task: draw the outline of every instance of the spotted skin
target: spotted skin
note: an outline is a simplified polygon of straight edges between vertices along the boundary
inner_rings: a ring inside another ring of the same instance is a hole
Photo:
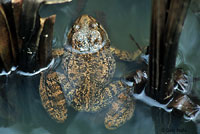
[[[136,60],[137,57],[142,54],[142,51],[138,49],[138,50],[132,53],[127,51],[116,49],[118,48],[110,47],[110,51],[112,52],[114,56],[118,57],[120,60],[127,61],[132,61]]]
[[[41,98],[42,103],[44,107],[48,112],[52,118],[56,120],[56,121],[61,123],[64,122],[67,117],[67,112],[66,101],[62,91],[59,83],[58,80],[57,74],[54,72],[50,72],[50,73],[46,75],[43,73],[41,74],[40,85],[39,91]]]
[[[129,94],[129,91],[131,90],[127,90],[127,92],[123,92],[120,94],[118,96],[116,100],[112,102],[111,107],[107,114],[106,114],[104,123],[106,128],[110,129],[111,130],[115,129],[121,126],[128,120],[130,120],[133,115],[135,107],[135,103],[133,99]]]
[[[62,48],[58,49],[53,49],[52,52],[52,57],[55,58],[61,56],[65,53],[65,50]]]
[[[67,101],[71,103],[72,106],[76,109],[80,111],[95,111],[99,110],[102,106],[97,105],[97,103],[102,100],[99,97],[99,90],[97,89],[101,89],[110,82],[114,74],[115,67],[116,65],[115,60],[113,60],[113,56],[105,51],[101,52],[103,53],[98,53],[94,55],[89,55],[91,56],[85,55],[85,56],[78,54],[71,54],[70,59],[68,62],[64,61],[61,61],[64,63],[62,67],[66,75],[67,73],[68,75],[67,80],[68,84],[66,85],[70,85],[70,88],[63,88]],[[73,96],[73,100],[71,97],[69,96]]]
[[[74,109],[78,111],[95,112],[112,105],[110,109],[105,117],[105,124],[106,128],[110,129],[114,129],[120,126],[124,123],[131,118],[134,110],[134,100],[129,96],[129,92],[127,92],[127,87],[120,81],[113,81],[112,79],[115,72],[116,66],[115,56],[122,60],[130,61],[135,60],[138,54],[133,54],[110,47],[110,42],[108,38],[107,34],[103,27],[92,17],[87,15],[81,15],[75,22],[73,26],[69,31],[68,35],[68,41],[64,47],[64,49],[54,50],[53,53],[53,57],[57,58],[58,57],[61,59],[60,66],[53,71],[47,73],[47,78],[42,75],[40,85],[40,90],[45,92],[46,96],[45,95],[41,95],[42,100],[45,100],[43,104],[46,108],[48,112],[51,112],[46,105],[47,102],[50,101],[56,105],[58,105],[50,96],[46,101],[43,97],[49,96],[50,92],[49,90],[62,92],[68,105],[73,107]],[[120,107],[118,112],[115,106]],[[50,113],[51,117],[55,119],[55,117]]]

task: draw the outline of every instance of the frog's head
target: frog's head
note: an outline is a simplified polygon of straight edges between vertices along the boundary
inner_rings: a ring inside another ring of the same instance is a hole
[[[70,30],[68,34],[68,42],[72,47],[74,49],[84,53],[93,53],[98,51],[105,45],[108,40],[107,34],[103,27],[92,17],[88,15],[82,15],[82,16],[78,18],[75,22],[73,26]]]

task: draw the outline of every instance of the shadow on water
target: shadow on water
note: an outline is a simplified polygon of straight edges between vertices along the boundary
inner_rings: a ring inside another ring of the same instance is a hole
[[[200,125],[192,122],[187,122],[182,117],[178,111],[174,114],[169,113],[157,108],[152,108],[139,101],[136,101],[136,108],[133,117],[121,127],[115,130],[107,130],[104,125],[104,121],[105,111],[100,111],[96,113],[77,112],[71,108],[68,109],[68,118],[62,125],[53,121],[42,106],[38,89],[39,87],[39,75],[31,77],[20,76],[14,73],[9,76],[3,76],[0,79],[4,85],[0,85],[1,95],[4,98],[0,98],[3,108],[0,118],[0,134],[67,134],[120,134],[124,133],[129,134],[143,134],[147,133],[152,134],[168,133],[173,134],[178,133],[185,134],[194,133],[192,134],[200,133]],[[136,0],[116,0],[115,2],[112,0],[84,0],[85,2],[78,0],[73,0],[71,3],[55,5],[46,5],[41,8],[40,13],[42,17],[48,16],[52,14],[56,14],[56,22],[54,26],[54,38],[53,47],[62,47],[65,41],[66,34],[76,18],[83,14],[87,14],[91,15],[99,20],[105,28],[111,41],[111,45],[120,49],[135,51],[137,48],[129,37],[130,32],[139,44],[145,46],[149,44],[150,23],[151,15],[151,1],[147,0],[140,1]],[[196,60],[196,57],[199,57],[199,38],[199,21],[197,21],[193,13],[189,10],[180,41],[180,50],[184,58],[183,62],[193,66],[196,75],[200,76],[198,69],[200,65]],[[139,68],[133,63],[118,62],[116,77],[119,77],[131,70]],[[196,94],[200,95],[200,88],[198,84],[194,84]],[[11,121],[9,122],[3,117],[8,117]]]

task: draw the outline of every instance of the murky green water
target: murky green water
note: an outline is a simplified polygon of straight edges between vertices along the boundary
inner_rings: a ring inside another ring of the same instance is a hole
[[[43,17],[53,14],[57,14],[56,22],[54,28],[54,38],[53,47],[61,47],[65,41],[65,36],[67,32],[76,18],[83,14],[88,14],[100,21],[107,31],[112,45],[120,49],[131,51],[135,51],[137,48],[129,37],[131,33],[141,46],[145,46],[149,44],[151,11],[151,0],[140,0],[142,1],[134,0],[89,0],[84,2],[84,0],[73,0],[73,2],[60,5],[51,5],[42,7],[40,13]],[[156,122],[152,117],[153,110],[148,106],[136,100],[136,107],[134,115],[126,124],[116,130],[111,131],[105,128],[103,123],[104,113],[91,113],[77,112],[72,109],[69,110],[69,117],[64,124],[58,124],[50,118],[42,106],[39,98],[38,89],[39,82],[38,81],[38,76],[31,78],[27,78],[21,83],[22,87],[18,87],[21,94],[21,100],[15,100],[20,104],[18,104],[24,116],[23,119],[19,119],[19,123],[13,125],[8,127],[4,127],[0,128],[0,134],[78,134],[153,134],[157,132],[155,128]],[[180,62],[191,71],[194,76],[200,76],[200,73],[198,69],[200,65],[198,61],[200,46],[200,24],[198,18],[189,10],[180,40],[180,52],[184,60]],[[193,125],[194,123],[182,121],[181,124],[177,121],[175,125],[179,125],[180,133],[200,133],[200,124]],[[120,63],[118,66],[117,76],[121,76],[129,67],[124,63]],[[174,129],[168,129],[167,123],[165,128],[163,126],[159,133],[168,133],[179,132]],[[199,82],[194,84],[194,93],[200,95],[200,87]],[[14,86],[10,85],[8,89],[12,91]],[[15,77],[10,79],[9,82],[14,82]],[[188,124],[188,128],[184,127]]]

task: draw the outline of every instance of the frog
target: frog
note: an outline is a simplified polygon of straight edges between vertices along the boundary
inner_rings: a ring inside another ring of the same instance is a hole
[[[39,90],[40,96],[43,106],[49,114],[51,118],[60,123],[64,122],[68,118],[67,110],[69,106],[80,112],[89,112],[94,113],[104,109],[108,109],[105,115],[104,122],[106,128],[111,130],[116,129],[124,124],[129,120],[130,120],[133,115],[135,107],[135,103],[134,99],[130,94],[130,88],[119,79],[115,80],[113,79],[116,68],[116,57],[117,59],[130,62],[135,60],[141,53],[140,49],[134,52],[130,52],[112,47],[106,31],[100,23],[93,17],[86,14],[84,14],[77,18],[66,36],[67,39],[62,48],[57,48],[52,51],[52,55],[57,62],[56,65],[41,73]]]

